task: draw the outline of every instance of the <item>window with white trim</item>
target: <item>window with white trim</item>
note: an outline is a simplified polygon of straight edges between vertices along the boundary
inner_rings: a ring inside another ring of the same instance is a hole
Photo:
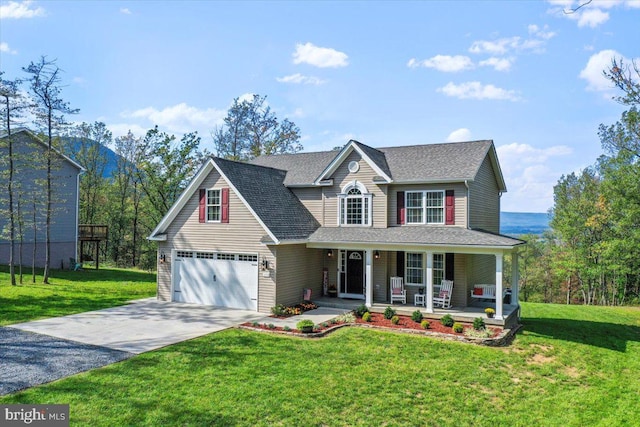
[[[221,218],[221,197],[219,189],[215,189],[211,190],[207,190],[206,213],[207,211],[207,221],[212,222],[219,222]]]
[[[372,203],[372,195],[367,193],[366,188],[360,183],[355,181],[348,184],[344,187],[342,192],[339,196],[339,225],[352,226],[367,226],[371,225]]]
[[[441,190],[436,191],[406,191],[405,196],[406,224],[444,224],[445,214],[445,192]]]
[[[408,285],[425,286],[426,266],[424,260],[424,253],[411,253],[407,252],[405,255],[405,284]],[[432,270],[433,280],[432,284],[439,286],[444,278],[445,276],[445,255],[442,253],[433,253],[433,265]]]

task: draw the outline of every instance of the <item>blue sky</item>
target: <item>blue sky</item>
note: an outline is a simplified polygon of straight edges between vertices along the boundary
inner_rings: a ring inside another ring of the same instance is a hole
[[[24,77],[21,68],[43,55],[56,60],[63,73],[63,98],[81,112],[72,121],[104,121],[117,137],[131,130],[140,136],[155,124],[176,136],[198,130],[205,148],[213,149],[210,132],[220,124],[234,98],[256,93],[265,96],[279,118],[289,118],[300,127],[305,151],[327,150],[355,139],[374,147],[485,139],[494,139],[509,191],[502,196],[503,211],[544,212],[553,205],[553,186],[561,176],[593,164],[602,151],[597,133],[599,123],[613,124],[625,108],[610,99],[616,92],[600,74],[614,56],[629,60],[640,57],[640,1],[594,1],[573,14],[562,13],[579,3],[564,1],[435,2],[270,2],[0,1],[0,66],[7,78]]]

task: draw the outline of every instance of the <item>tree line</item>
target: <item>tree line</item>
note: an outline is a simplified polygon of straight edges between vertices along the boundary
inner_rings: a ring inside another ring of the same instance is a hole
[[[523,301],[531,301],[607,305],[640,304],[640,112],[640,71],[637,63],[624,64],[622,60],[613,59],[611,67],[602,72],[622,94],[613,98],[628,108],[616,123],[599,125],[598,133],[604,152],[591,167],[586,168],[579,173],[572,173],[562,176],[554,188],[554,205],[550,212],[550,231],[541,236],[523,236],[528,243],[520,253],[520,294]]]
[[[55,151],[60,152],[73,159],[86,170],[80,176],[79,201],[79,224],[108,225],[108,240],[99,255],[102,261],[122,267],[156,268],[156,247],[146,238],[165,215],[194,175],[212,153],[201,147],[202,141],[197,132],[189,132],[180,137],[161,131],[156,125],[143,136],[136,136],[130,131],[125,135],[114,136],[105,123],[69,123],[68,116],[77,113],[62,97],[61,70],[55,62],[43,56],[22,69],[27,77],[8,79],[0,71],[0,95],[3,133],[8,136],[1,141],[0,178],[9,191],[0,193],[0,210],[8,220],[0,236],[10,243],[9,267],[12,284],[16,285],[16,264],[19,268],[17,281],[22,283],[22,266],[16,256],[29,228],[45,230],[45,242],[37,242],[45,247],[44,283],[48,283],[51,261],[49,250],[53,213],[52,197],[58,184],[55,178]],[[215,127],[211,134],[216,156],[245,161],[260,155],[301,151],[299,127],[287,119],[279,120],[266,101],[266,96],[254,95],[249,99],[234,99],[223,124]],[[33,162],[26,169],[15,148],[12,133],[19,127],[28,127],[47,145],[43,162]],[[41,208],[45,213],[31,219],[16,201],[24,199],[26,190],[18,178],[19,174],[28,174],[35,169],[45,171],[46,178],[33,183],[29,191],[36,195],[34,199],[43,200]],[[115,152],[115,165],[110,165],[111,173],[107,173],[108,161],[105,146]]]

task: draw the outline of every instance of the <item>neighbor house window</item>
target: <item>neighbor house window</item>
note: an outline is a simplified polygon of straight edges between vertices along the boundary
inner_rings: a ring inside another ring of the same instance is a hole
[[[372,199],[371,194],[367,194],[366,189],[362,184],[356,182],[352,182],[345,187],[339,197],[339,225],[368,226],[371,224],[371,207]]]
[[[405,204],[406,212],[406,224],[444,224],[444,191],[407,191]]]
[[[207,221],[215,222],[219,222],[221,218],[221,204],[220,189],[214,190],[207,190]]]
[[[405,283],[408,285],[416,285],[425,286],[426,268],[425,258],[423,253],[406,253],[405,260]],[[433,253],[433,265],[432,269],[433,279],[432,285],[440,285],[445,276],[445,257],[443,253]]]

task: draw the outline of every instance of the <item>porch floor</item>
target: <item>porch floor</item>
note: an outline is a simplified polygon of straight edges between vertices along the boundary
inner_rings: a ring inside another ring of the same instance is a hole
[[[490,303],[474,302],[474,305],[465,307],[453,307],[446,309],[434,308],[434,313],[425,313],[425,307],[408,304],[392,304],[388,303],[374,302],[370,310],[373,312],[382,313],[388,306],[392,306],[400,315],[410,315],[416,310],[420,310],[426,319],[433,319],[438,320],[445,315],[449,314],[453,317],[455,321],[470,323],[477,317],[482,317],[487,325],[509,328],[516,325],[519,319],[519,305],[507,304],[503,304],[503,319],[488,318],[484,310],[487,307],[495,308],[495,303]],[[320,307],[328,307],[353,310],[364,303],[364,300],[356,299],[334,298],[324,297],[313,298],[313,302]]]

